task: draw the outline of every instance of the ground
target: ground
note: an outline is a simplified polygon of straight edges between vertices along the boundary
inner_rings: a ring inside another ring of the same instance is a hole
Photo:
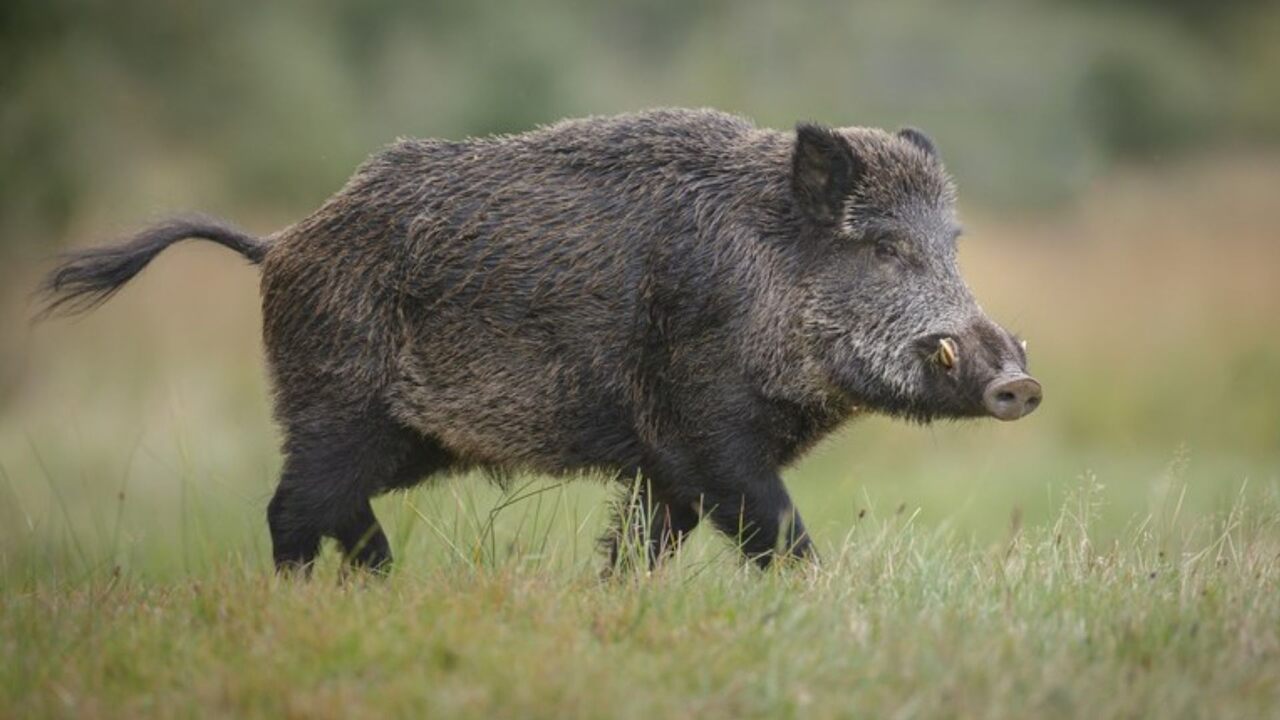
[[[1032,369],[1046,387],[1043,409],[1021,422],[903,426],[876,417],[853,424],[785,475],[823,556],[821,567],[744,568],[726,542],[702,530],[669,568],[602,582],[596,544],[609,492],[597,481],[518,478],[504,494],[478,477],[464,477],[377,501],[399,563],[390,578],[342,577],[331,548],[311,582],[284,581],[271,574],[264,511],[280,463],[259,353],[255,271],[214,247],[173,249],[107,307],[83,320],[28,327],[17,290],[4,305],[7,376],[22,378],[0,400],[0,717],[279,716],[563,717],[1263,717],[1280,709],[1280,395],[1279,252],[1272,223],[1280,162],[1238,161],[1115,176],[1070,208],[1024,219],[993,212],[967,217],[960,260],[989,314],[1029,338]]]

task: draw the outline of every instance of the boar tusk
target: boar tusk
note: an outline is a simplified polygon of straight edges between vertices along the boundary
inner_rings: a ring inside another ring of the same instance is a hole
[[[943,338],[939,340],[939,348],[936,356],[939,363],[945,368],[950,369],[955,366],[958,358],[958,352],[956,346],[955,341],[950,338]]]
[[[1028,348],[1027,341],[1025,340],[1020,340],[1019,343],[1022,350],[1024,354],[1027,352],[1027,346]]]

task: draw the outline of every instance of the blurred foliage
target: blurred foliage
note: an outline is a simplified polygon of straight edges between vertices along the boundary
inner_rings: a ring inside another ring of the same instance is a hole
[[[906,0],[895,4],[628,1],[606,5],[579,0],[512,4],[483,0],[258,3],[245,0],[5,0],[0,11],[0,249],[41,255],[79,222],[137,223],[139,216],[191,208],[285,219],[304,213],[337,188],[365,154],[401,135],[458,136],[517,131],[562,117],[663,105],[714,105],[780,128],[810,118],[837,124],[918,125],[934,135],[970,197],[997,204],[1045,204],[1073,195],[1106,164],[1237,142],[1273,142],[1280,138],[1280,97],[1271,86],[1280,72],[1280,9],[1256,0],[1211,3],[1083,0]]]

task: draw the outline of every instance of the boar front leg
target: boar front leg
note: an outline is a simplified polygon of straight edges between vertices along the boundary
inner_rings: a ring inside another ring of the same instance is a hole
[[[706,513],[717,529],[736,542],[745,556],[763,568],[768,567],[777,556],[817,560],[816,552],[799,513],[795,508],[780,478],[774,473],[763,473],[741,483],[741,487],[718,487],[703,493]]]
[[[609,559],[606,573],[622,570],[633,564],[633,560],[642,559],[649,569],[654,569],[678,549],[688,534],[694,530],[700,521],[700,515],[692,504],[673,502],[670,493],[655,485],[651,478],[640,476],[634,478],[623,487],[624,495],[617,504],[612,525],[603,540]]]
[[[743,442],[737,451],[723,449],[710,453],[703,452],[677,465],[667,464],[668,474],[662,475],[664,488],[669,496],[710,520],[717,529],[736,543],[745,556],[764,569],[778,557],[802,558],[817,561],[817,555],[803,522],[777,472],[760,458],[755,450],[760,444]]]

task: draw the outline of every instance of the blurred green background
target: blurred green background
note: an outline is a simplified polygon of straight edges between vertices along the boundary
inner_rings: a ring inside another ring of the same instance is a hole
[[[952,525],[979,538],[1003,537],[1011,522],[1043,522],[1080,477],[1095,476],[1107,489],[1104,515],[1117,531],[1182,499],[1188,514],[1212,512],[1238,493],[1275,487],[1280,478],[1280,239],[1274,218],[1280,186],[1280,4],[1259,1],[905,0],[896,3],[628,2],[336,2],[8,0],[0,6],[0,484],[0,539],[6,558],[60,557],[87,543],[110,544],[118,562],[146,555],[177,569],[199,554],[182,539],[198,525],[218,552],[265,553],[264,507],[279,463],[260,357],[255,272],[218,248],[184,246],[167,254],[116,300],[85,320],[29,326],[29,293],[59,247],[102,242],[171,212],[199,210],[225,216],[264,234],[305,215],[339,187],[366,154],[402,135],[458,137],[522,130],[568,116],[610,113],[659,105],[714,106],[783,129],[805,118],[837,125],[919,126],[933,136],[959,183],[968,233],[960,251],[968,277],[989,312],[1030,339],[1033,369],[1047,387],[1045,407],[1025,422],[906,427],[875,419],[858,422],[787,475],[819,539],[838,540],[865,506],[921,508],[920,522]],[[574,491],[592,502],[605,492],[585,484]]]

